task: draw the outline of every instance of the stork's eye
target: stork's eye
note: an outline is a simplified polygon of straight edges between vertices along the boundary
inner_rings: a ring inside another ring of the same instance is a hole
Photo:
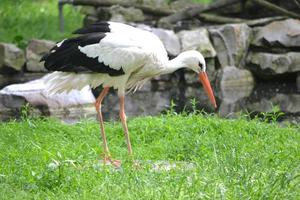
[[[198,64],[201,70],[203,69],[203,65],[200,61],[199,64]]]

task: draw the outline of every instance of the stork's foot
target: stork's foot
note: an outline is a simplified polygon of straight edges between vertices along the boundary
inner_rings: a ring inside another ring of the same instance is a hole
[[[116,168],[120,168],[121,166],[121,162],[122,161],[118,160],[109,159],[109,164],[110,164]]]
[[[103,164],[106,165],[111,165],[115,167],[116,168],[120,168],[121,166],[121,161],[119,160],[115,160],[111,158],[111,156],[104,155],[103,158]]]

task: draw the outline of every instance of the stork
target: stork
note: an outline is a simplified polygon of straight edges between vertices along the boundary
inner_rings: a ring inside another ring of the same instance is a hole
[[[176,58],[169,60],[166,50],[161,40],[155,35],[150,32],[133,27],[125,24],[113,22],[99,22],[75,31],[74,34],[78,34],[77,37],[66,39],[58,43],[40,60],[44,62],[45,68],[53,72],[44,77],[44,81],[47,89],[50,94],[67,92],[75,88],[79,90],[88,85],[94,88],[102,85],[103,89],[99,96],[96,99],[95,106],[99,121],[103,147],[104,163],[120,166],[120,161],[112,159],[108,148],[101,109],[102,101],[112,87],[117,90],[120,104],[120,109],[119,114],[124,131],[129,155],[132,155],[132,149],[126,120],[125,107],[125,94],[129,91],[134,91],[142,87],[145,82],[154,77],[159,75],[171,73],[181,68],[189,69],[195,72],[198,76],[213,106],[217,107],[214,95],[206,71],[206,63],[202,54],[197,51],[191,50],[180,53]]]

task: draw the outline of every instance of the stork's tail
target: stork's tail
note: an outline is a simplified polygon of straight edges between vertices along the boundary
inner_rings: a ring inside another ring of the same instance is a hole
[[[46,92],[49,94],[53,94],[66,92],[67,93],[74,89],[76,90],[80,90],[86,86],[86,85],[90,85],[93,89],[94,88],[102,84],[101,78],[97,77],[93,74],[88,73],[84,73],[80,74],[71,72],[61,72],[55,71],[57,72],[50,73],[43,77],[43,80],[46,86]]]

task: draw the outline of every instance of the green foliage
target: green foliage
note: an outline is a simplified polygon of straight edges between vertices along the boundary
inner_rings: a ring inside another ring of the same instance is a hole
[[[79,13],[77,9],[67,5],[64,7],[65,25],[65,34],[59,32],[59,24],[58,15],[57,0],[0,0],[0,41],[3,42],[16,43],[19,47],[24,48],[29,40],[33,38],[55,40],[53,41],[58,41],[70,35],[71,32],[75,29],[81,27],[82,23],[82,17]]]
[[[100,165],[101,145],[99,137],[99,125],[94,121],[85,121],[72,125],[68,125],[53,119],[29,119],[18,122],[0,123],[0,199],[299,199],[300,191],[299,183],[300,171],[299,165],[300,129],[291,127],[283,128],[274,123],[269,124],[257,119],[249,121],[242,118],[233,120],[225,120],[213,115],[195,114],[178,114],[171,112],[159,117],[148,117],[129,119],[129,128],[131,135],[135,159],[143,161],[152,160],[166,160],[172,162],[184,162],[193,163],[195,167],[191,169],[179,168],[168,171],[154,171],[152,167],[141,164],[140,168],[133,168],[131,162],[124,162],[122,168],[118,170]],[[120,123],[111,122],[105,124],[110,149],[113,156],[123,161],[128,159],[124,137]]]
[[[277,122],[280,117],[284,116],[284,113],[280,110],[279,106],[274,106],[273,105],[272,110],[273,111],[269,112],[262,113],[262,119],[266,122],[273,122],[273,123]]]

